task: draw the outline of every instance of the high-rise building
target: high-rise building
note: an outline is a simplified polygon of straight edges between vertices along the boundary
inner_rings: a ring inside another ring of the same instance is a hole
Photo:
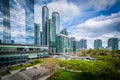
[[[36,28],[34,28],[35,32],[34,30],[35,34],[35,45],[41,45],[41,39],[40,32],[41,34],[40,29],[40,24],[36,24],[36,22],[34,27]]]
[[[72,52],[73,51],[72,47],[73,49],[72,44],[72,39],[65,35],[61,34],[57,35],[56,41],[57,41],[56,45],[57,43],[56,48],[57,46],[57,52],[60,53]]]
[[[58,12],[53,12],[52,15],[53,26],[56,28],[56,34],[60,34],[60,16]]]
[[[55,32],[56,34],[55,29],[56,29],[54,25],[53,27],[53,23],[51,19],[48,19],[46,23],[47,29],[47,44],[49,47],[50,52],[56,52],[56,46],[55,46],[56,44],[55,39],[56,39],[56,35]]]
[[[1,38],[0,36],[1,40],[4,40],[1,42],[6,43],[11,43],[11,34],[10,21],[10,9],[9,0],[0,0],[0,25],[1,31],[0,29],[0,34]]]
[[[25,10],[26,16],[25,14],[26,18],[26,44],[34,44],[34,0],[25,0],[26,4],[25,3],[26,7],[25,5]]]
[[[94,49],[102,49],[102,40],[98,39],[94,40]]]
[[[68,36],[68,34],[67,29],[63,29],[63,31],[62,29],[60,33],[65,35]]]
[[[80,45],[80,49],[82,50],[86,50],[87,48],[87,40],[86,39],[82,39],[79,41]]]
[[[119,51],[120,49],[120,38],[118,43]]]
[[[112,50],[118,50],[118,38],[117,38],[111,37],[113,38],[109,38],[108,41],[108,47]]]
[[[15,40],[13,41],[18,44],[23,44],[27,43],[34,44],[34,0],[0,0],[0,26],[1,30],[0,31],[0,37],[3,43],[11,43],[11,40]],[[19,28],[21,29],[18,29]]]
[[[49,18],[49,8],[48,10],[47,6],[44,6],[42,9],[42,30],[43,36],[42,40],[43,38],[42,43],[43,45],[47,45],[47,28],[46,23]]]

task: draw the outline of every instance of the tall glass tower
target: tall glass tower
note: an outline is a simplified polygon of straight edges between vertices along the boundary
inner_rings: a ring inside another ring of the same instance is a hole
[[[9,5],[10,7],[9,3],[9,0],[0,0],[0,30],[1,28],[0,32],[0,36],[1,40],[4,40],[1,42],[6,43],[11,43],[11,34],[10,21],[10,10],[9,12],[10,8]],[[3,38],[2,36],[3,34]]]
[[[35,22],[34,26],[35,24],[34,28],[35,32],[34,30],[35,34],[34,32],[35,36],[35,45],[40,45],[41,43],[41,38],[40,33],[41,35],[40,28],[40,24],[36,24]]]
[[[80,45],[80,49],[85,50],[87,49],[87,40],[86,39],[82,39],[79,41]]]
[[[94,40],[94,49],[102,49],[102,40],[98,39]]]
[[[60,32],[60,17],[58,12],[53,12],[52,15],[53,26],[55,26],[56,30],[56,34],[59,34]]]
[[[25,0],[26,2],[25,6],[26,5],[25,7],[26,13],[26,44],[34,44],[34,0]]]
[[[48,10],[47,6],[44,6],[42,9],[42,29],[43,35],[42,40],[43,38],[42,43],[42,45],[47,45],[47,28],[46,23],[49,18],[49,8]]]
[[[25,4],[25,0],[10,0],[10,20],[11,34],[11,39],[14,40],[14,43],[19,44],[24,44],[26,42],[25,39],[26,35],[25,37],[26,33],[25,29],[26,27],[26,21],[25,23],[26,18],[25,9],[24,10]]]
[[[47,24],[46,22],[47,28],[47,45],[49,46],[49,50],[52,52],[56,52],[55,39],[56,38],[55,29],[53,25],[53,23],[51,19],[47,20]]]
[[[109,38],[108,41],[108,47],[112,49],[113,50],[118,50],[118,38],[111,37],[113,38]]]

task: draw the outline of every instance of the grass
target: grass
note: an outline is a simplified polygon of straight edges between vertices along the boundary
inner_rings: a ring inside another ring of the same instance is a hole
[[[49,80],[79,80],[78,75],[77,74],[79,73],[75,73],[62,70],[60,70],[57,72],[48,79]]]
[[[109,76],[111,75],[106,75],[96,76],[86,73],[80,72],[82,73],[71,72],[63,70],[60,70],[53,75],[46,80],[120,80],[120,76],[119,78],[120,73],[119,75],[118,73],[117,76],[115,75]]]
[[[32,66],[42,63],[42,60],[38,59],[40,60],[36,60],[32,62],[26,64],[22,64],[15,66],[8,67],[10,68],[8,69],[12,71],[15,70],[22,69]]]
[[[0,72],[0,75],[3,76],[10,74],[10,72],[8,71],[4,71],[6,72]]]

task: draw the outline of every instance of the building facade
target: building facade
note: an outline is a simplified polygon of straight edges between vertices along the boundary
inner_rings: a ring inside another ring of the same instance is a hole
[[[58,12],[53,12],[52,15],[53,26],[56,28],[55,32],[56,30],[56,34],[60,34],[60,16]]]
[[[0,30],[1,28],[0,32],[0,36],[2,37],[0,37],[3,43],[11,43],[11,34],[10,21],[10,7],[9,0],[0,0]]]
[[[20,44],[34,44],[34,0],[0,0],[0,17],[1,15],[0,22],[0,37],[2,41],[2,43],[11,43],[11,40],[14,40],[15,43]],[[19,28],[21,29],[18,29]]]
[[[86,50],[87,48],[87,40],[86,39],[82,39],[79,41],[80,49],[82,50]]]
[[[110,48],[110,50],[118,50],[118,38],[111,37],[113,38],[109,38],[108,41],[108,48]]]
[[[0,44],[0,67],[5,66],[7,66],[17,64],[23,63],[29,60],[30,59],[34,59],[44,57],[49,57],[48,50],[48,46],[42,46],[34,45],[30,45],[16,44]]]
[[[68,36],[68,34],[67,29],[63,29],[63,31],[62,29],[60,33],[65,35]]]
[[[46,22],[47,26],[47,44],[49,47],[50,52],[54,52],[55,54],[56,50],[56,29],[54,25],[53,27],[53,23],[51,19],[48,19],[47,24]]]
[[[40,24],[36,24],[35,22],[34,26],[35,24],[34,29],[35,34],[34,32],[35,38],[35,45],[41,45],[41,35],[40,28]]]
[[[42,39],[43,39],[42,41],[42,45],[47,45],[47,28],[46,23],[49,18],[49,10],[45,5],[42,9],[42,31],[43,35]]]
[[[102,40],[98,39],[94,40],[94,49],[102,49]]]

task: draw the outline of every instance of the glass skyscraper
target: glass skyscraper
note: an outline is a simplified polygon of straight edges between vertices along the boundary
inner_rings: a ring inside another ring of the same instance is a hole
[[[34,44],[34,0],[25,0],[26,4],[25,3],[26,17],[26,44]]]
[[[60,33],[65,35],[68,36],[68,34],[67,29],[63,29],[63,31],[62,29]]]
[[[34,0],[0,0],[0,39],[1,39],[3,43],[11,43],[11,40],[14,40],[14,42],[19,44],[23,44],[27,43],[25,44],[31,43],[29,44],[34,44]]]
[[[94,49],[102,49],[102,40],[98,39],[94,40]]]
[[[47,20],[47,24],[46,22],[47,28],[47,45],[49,46],[50,52],[56,52],[56,48],[55,44],[56,46],[55,39],[56,39],[55,28],[53,25],[53,23],[51,19]]]
[[[42,9],[42,31],[43,35],[42,39],[43,39],[42,41],[42,45],[47,45],[47,28],[46,23],[49,18],[49,10],[45,5]]]
[[[56,30],[56,34],[60,34],[60,16],[58,12],[53,12],[52,15],[53,26],[55,26]]]
[[[41,45],[41,35],[40,28],[40,24],[36,24],[35,22],[34,26],[35,24],[34,29],[35,34],[34,32],[35,38],[35,45]]]
[[[109,38],[108,41],[108,47],[112,50],[118,50],[118,38],[117,38],[111,37],[113,38]]]
[[[82,39],[79,41],[80,45],[80,49],[82,50],[86,50],[87,48],[87,40],[86,39]]]
[[[11,34],[10,21],[10,14],[9,10],[10,10],[9,0],[0,0],[0,37],[2,42],[5,43],[11,43]]]

